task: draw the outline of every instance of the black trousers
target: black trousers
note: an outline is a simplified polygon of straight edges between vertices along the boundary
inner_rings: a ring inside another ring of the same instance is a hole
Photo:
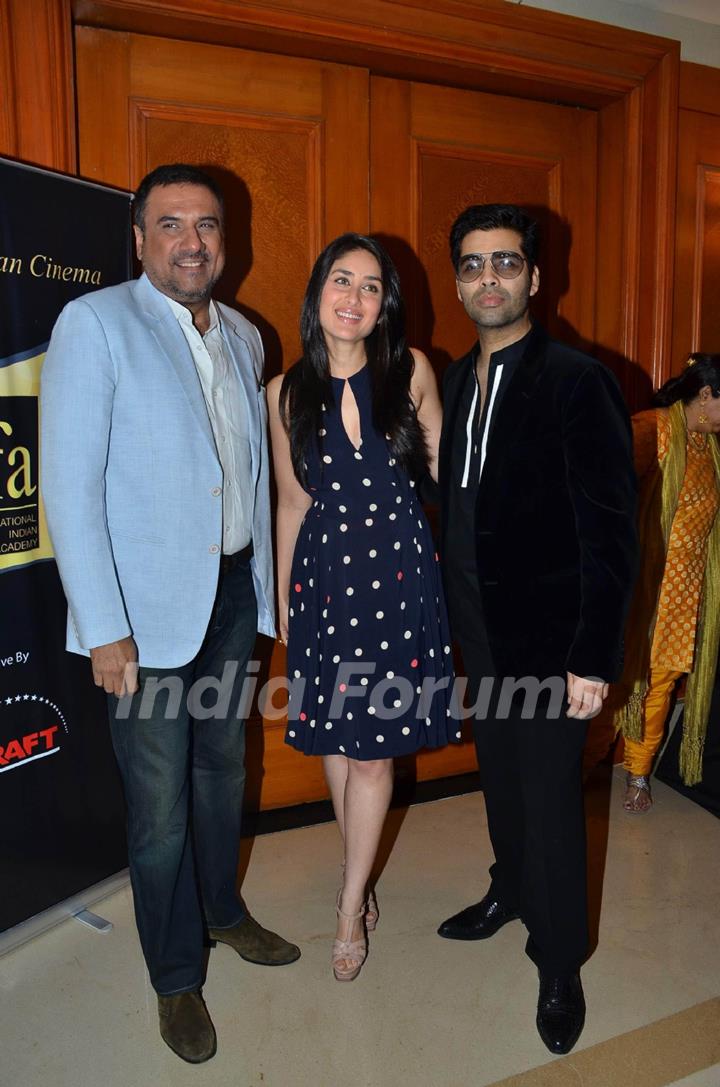
[[[495,862],[491,868],[491,895],[519,912],[529,934],[525,951],[543,973],[559,976],[577,972],[588,950],[585,820],[582,787],[582,757],[588,722],[565,717],[565,698],[558,718],[552,719],[558,705],[542,695],[533,711],[528,699],[515,699],[508,707],[500,701],[502,681],[495,678],[487,715],[473,720],[475,742]],[[493,673],[482,631],[477,639],[458,638],[468,678],[466,705],[475,704],[482,677]]]

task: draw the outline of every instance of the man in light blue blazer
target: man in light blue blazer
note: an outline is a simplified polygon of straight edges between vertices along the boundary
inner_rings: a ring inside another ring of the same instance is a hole
[[[108,692],[113,744],[123,780],[128,810],[129,861],[138,929],[152,984],[158,993],[161,1036],[181,1058],[197,1064],[216,1052],[215,1032],[201,994],[205,940],[225,942],[250,962],[279,966],[299,958],[299,949],[251,919],[235,890],[244,776],[244,725],[241,689],[257,632],[274,636],[272,563],[262,345],[257,329],[236,311],[212,301],[211,292],[224,267],[223,196],[213,179],[194,167],[178,164],[158,167],[141,182],[133,203],[136,246],[144,271],[140,279],[83,296],[65,307],[53,332],[42,375],[42,486],[49,527],[68,603],[67,649],[89,656],[95,682]]]

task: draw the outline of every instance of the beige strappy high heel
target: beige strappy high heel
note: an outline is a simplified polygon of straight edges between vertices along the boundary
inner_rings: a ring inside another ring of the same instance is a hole
[[[374,888],[369,888],[367,892],[365,907],[365,927],[367,932],[371,932],[375,930],[379,919],[379,912],[377,900]],[[342,876],[344,880],[345,864],[344,859],[341,863]]]
[[[352,981],[357,977],[367,955],[367,938],[363,925],[363,931],[361,937],[355,940],[336,938],[333,943],[331,959],[334,977],[339,981]],[[364,905],[356,914],[347,914],[340,908],[340,904],[342,891],[338,891],[336,911],[338,918],[342,918],[350,923],[349,933],[352,933],[352,924],[363,916],[365,909]],[[345,963],[344,967],[339,964]]]
[[[365,908],[365,925],[367,932],[375,931],[379,917],[379,913],[377,901],[374,889],[370,888],[367,894],[367,898]]]

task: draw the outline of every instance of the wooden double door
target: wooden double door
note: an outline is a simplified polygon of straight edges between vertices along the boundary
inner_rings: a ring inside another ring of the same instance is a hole
[[[598,215],[598,124],[594,111],[377,76],[365,68],[224,47],[79,27],[76,31],[79,161],[81,175],[129,189],[160,162],[188,161],[211,168],[225,190],[228,209],[228,260],[218,296],[236,305],[260,328],[265,342],[269,376],[290,365],[299,354],[298,315],[309,271],[321,247],[338,234],[351,229],[380,235],[400,269],[408,312],[410,341],[430,354],[440,375],[446,363],[469,348],[474,334],[457,300],[447,245],[450,224],[469,203],[515,202],[534,210],[541,223],[544,240],[537,317],[563,338],[592,345],[603,337],[596,325],[597,299],[603,285],[596,282]],[[318,760],[306,759],[282,745],[283,724],[255,718],[250,727],[250,759],[263,764],[265,773],[252,774],[262,807],[281,806],[326,795]],[[475,766],[471,743],[418,756],[419,778],[460,772]],[[284,661],[277,650],[268,664],[271,673],[282,672]]]

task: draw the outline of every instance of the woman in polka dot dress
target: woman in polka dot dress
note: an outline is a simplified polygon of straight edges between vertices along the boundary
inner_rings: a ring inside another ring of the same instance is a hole
[[[617,716],[625,736],[626,791],[622,807],[633,815],[647,812],[652,805],[649,777],[656,754],[660,746],[673,690],[681,678],[688,675],[681,752],[682,778],[690,785],[700,780],[703,746],[720,636],[720,456],[716,435],[720,430],[720,355],[695,355],[679,376],[669,380],[655,395],[656,408],[633,416],[635,462],[640,488],[639,518],[642,564],[626,634],[626,663],[620,689],[625,702]]]
[[[348,233],[333,241],[317,259],[306,292],[301,318],[304,358],[269,384],[268,397],[278,495],[277,548],[281,639],[287,640],[291,691],[287,742],[305,755],[321,755],[345,849],[344,882],[338,897],[338,926],[332,964],[337,980],[352,980],[359,972],[367,951],[366,930],[375,928],[378,904],[367,886],[392,792],[392,758],[459,739],[459,727],[451,712],[452,666],[449,632],[434,544],[415,492],[415,482],[436,465],[441,413],[434,376],[426,356],[406,346],[398,275],[386,253],[372,238]]]

